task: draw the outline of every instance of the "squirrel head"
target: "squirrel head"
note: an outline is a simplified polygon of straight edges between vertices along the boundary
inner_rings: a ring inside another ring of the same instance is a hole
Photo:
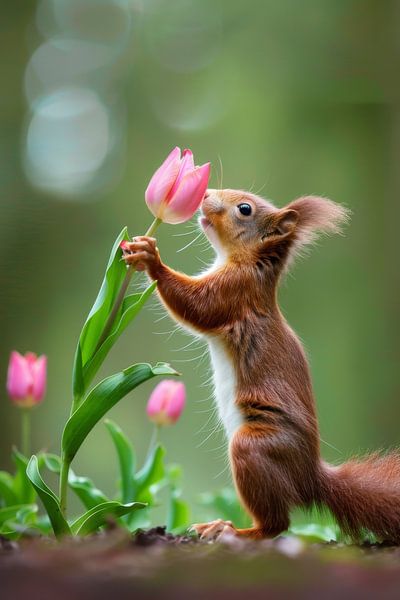
[[[350,213],[346,208],[330,200],[314,196],[305,196],[297,199],[280,209],[262,198],[246,191],[226,189],[220,190],[208,189],[201,205],[202,215],[200,219],[200,225],[219,256],[225,259],[255,262],[259,261],[275,270],[280,270],[306,245],[312,242],[322,233],[339,233],[343,224],[347,221]]]

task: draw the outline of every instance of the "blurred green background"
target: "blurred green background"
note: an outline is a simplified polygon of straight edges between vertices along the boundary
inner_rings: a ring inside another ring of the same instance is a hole
[[[97,292],[113,240],[126,223],[132,235],[144,232],[151,219],[142,198],[150,176],[174,145],[192,148],[198,164],[211,160],[213,168],[211,187],[250,188],[281,205],[307,192],[327,196],[352,208],[353,218],[344,236],[323,240],[288,276],[280,292],[284,313],[304,342],[311,359],[325,458],[338,463],[351,453],[400,443],[399,318],[400,281],[398,259],[400,114],[398,77],[399,55],[399,3],[362,0],[248,0],[45,0],[3,5],[0,25],[3,62],[1,102],[0,324],[1,404],[0,468],[10,468],[10,446],[19,439],[19,414],[5,396],[5,378],[9,353],[13,349],[49,355],[48,394],[44,404],[34,413],[34,447],[56,451],[70,404],[71,363],[80,329]],[[193,501],[200,492],[220,488],[229,481],[223,436],[213,417],[208,360],[201,343],[182,349],[191,339],[175,328],[154,300],[121,339],[102,371],[104,376],[138,361],[169,361],[181,371],[188,390],[188,406],[179,424],[162,432],[170,460],[182,463],[185,471],[185,497]],[[93,477],[98,486],[109,492],[118,471],[114,450],[103,425],[99,425],[84,445],[74,465],[75,472]],[[178,253],[195,235],[189,226],[161,226],[157,238],[165,262],[188,273],[198,272],[213,254],[201,241]],[[109,414],[130,434],[140,457],[144,458],[151,430],[144,411],[152,382],[129,396]]]

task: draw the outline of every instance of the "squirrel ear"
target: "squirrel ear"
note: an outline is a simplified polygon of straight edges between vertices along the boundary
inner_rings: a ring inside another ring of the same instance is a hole
[[[320,233],[340,233],[342,226],[349,220],[350,211],[343,206],[325,198],[310,196],[306,196],[297,199],[289,204],[285,209],[296,212],[298,216],[298,222],[296,230],[297,244],[302,245],[312,242]]]
[[[285,236],[293,232],[295,229],[299,219],[299,214],[296,210],[290,209],[284,209],[277,212],[274,216],[272,226],[273,229],[272,234],[280,236]]]

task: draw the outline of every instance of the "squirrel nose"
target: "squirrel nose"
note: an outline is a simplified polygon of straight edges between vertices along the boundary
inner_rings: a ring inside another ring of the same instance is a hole
[[[204,212],[208,214],[211,213],[221,213],[224,209],[222,200],[220,197],[217,189],[207,189],[203,199],[202,208]]]

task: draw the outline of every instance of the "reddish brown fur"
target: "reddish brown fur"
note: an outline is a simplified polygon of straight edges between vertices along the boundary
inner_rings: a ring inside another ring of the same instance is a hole
[[[201,332],[218,336],[232,360],[236,375],[236,404],[243,417],[243,425],[236,430],[230,442],[230,459],[235,483],[239,496],[254,520],[254,527],[237,533],[257,538],[276,535],[288,528],[290,511],[294,506],[328,505],[345,532],[357,540],[365,527],[381,538],[400,543],[400,456],[396,454],[369,456],[363,462],[351,461],[339,467],[329,466],[320,459],[319,437],[313,392],[307,360],[300,342],[281,314],[277,302],[277,288],[281,274],[290,260],[301,247],[313,241],[319,232],[338,232],[348,215],[344,208],[328,200],[315,197],[302,197],[280,210],[254,195],[240,191],[209,191],[203,203],[207,233],[212,241],[227,257],[225,264],[209,274],[195,279],[174,271],[161,262],[154,239],[136,237],[130,248],[133,253],[125,256],[126,260],[146,268],[150,276],[158,281],[158,291],[165,305],[177,320]],[[240,216],[237,206],[240,202],[248,202],[253,210],[251,217]]]

